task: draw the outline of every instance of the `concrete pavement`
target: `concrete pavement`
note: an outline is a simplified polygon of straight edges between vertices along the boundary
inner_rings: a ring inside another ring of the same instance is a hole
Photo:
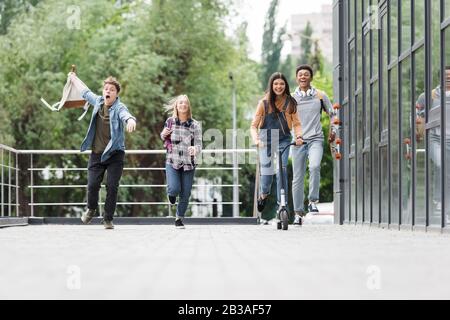
[[[116,230],[105,230],[100,226],[41,225],[0,229],[0,299],[258,299],[395,299],[399,298],[450,299],[450,237],[446,235],[420,232],[394,231],[358,226],[308,225],[279,232],[273,225],[238,226],[234,225],[187,225],[186,230],[176,230],[173,226],[161,225],[136,226],[130,225],[116,226]]]

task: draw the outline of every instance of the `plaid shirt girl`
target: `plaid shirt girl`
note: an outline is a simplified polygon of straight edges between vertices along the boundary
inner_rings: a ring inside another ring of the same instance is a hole
[[[188,121],[181,123],[178,118],[171,117],[166,120],[164,128],[170,128],[174,129],[170,136],[171,146],[167,148],[166,159],[166,163],[170,164],[176,170],[182,168],[186,171],[193,170],[197,165],[197,157],[200,153],[202,148],[202,132],[200,124],[195,119],[189,119]],[[196,156],[190,157],[188,149],[190,146],[194,146],[196,151]],[[160,139],[165,140],[161,132]]]

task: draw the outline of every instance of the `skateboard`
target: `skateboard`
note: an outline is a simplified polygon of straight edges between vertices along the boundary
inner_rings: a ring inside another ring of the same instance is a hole
[[[341,138],[338,135],[340,127],[342,124],[338,116],[338,113],[341,107],[340,104],[336,103],[333,105],[333,109],[330,115],[330,124],[328,140],[330,146],[330,150],[333,158],[339,161],[342,157],[342,153],[341,155],[340,149],[342,142]]]

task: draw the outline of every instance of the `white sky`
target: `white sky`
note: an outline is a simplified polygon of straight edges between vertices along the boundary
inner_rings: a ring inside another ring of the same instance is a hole
[[[256,61],[260,61],[260,56],[264,23],[265,16],[271,0],[236,0],[236,4],[239,14],[238,18],[233,20],[233,24],[230,28],[235,28],[241,22],[246,20],[248,24],[247,34],[250,41],[250,57]],[[283,26],[286,21],[287,23],[287,29],[290,30],[290,17],[294,14],[305,14],[315,12],[320,12],[322,4],[332,4],[332,0],[280,0],[278,8],[277,19],[277,24],[279,27]],[[284,52],[290,48],[290,43],[285,43]]]

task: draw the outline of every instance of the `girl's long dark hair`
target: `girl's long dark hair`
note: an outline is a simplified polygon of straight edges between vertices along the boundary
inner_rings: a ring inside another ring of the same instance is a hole
[[[297,103],[295,99],[291,96],[289,85],[287,80],[285,76],[280,72],[275,72],[277,73],[272,74],[269,80],[267,90],[266,90],[268,98],[269,105],[272,112],[279,112],[279,111],[276,107],[275,103],[276,95],[274,91],[273,90],[273,82],[278,79],[282,79],[285,83],[285,91],[284,93],[286,96],[290,101],[287,107],[286,111],[290,114],[296,113],[297,111]]]

